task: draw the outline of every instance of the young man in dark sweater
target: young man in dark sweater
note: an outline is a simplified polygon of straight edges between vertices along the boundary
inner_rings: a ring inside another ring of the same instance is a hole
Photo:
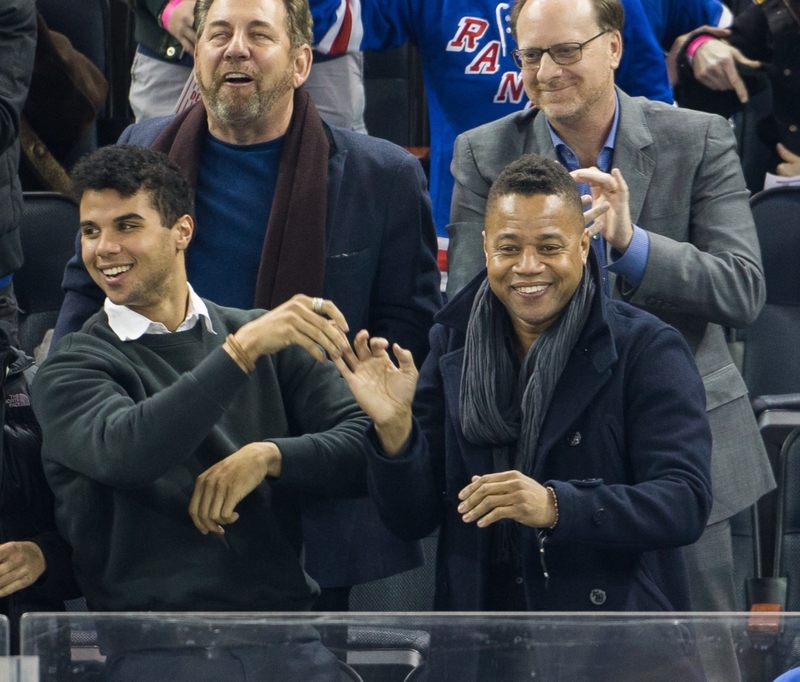
[[[44,432],[43,465],[58,502],[57,522],[73,549],[76,575],[92,611],[280,611],[309,609],[319,589],[302,570],[300,511],[304,494],[365,495],[365,467],[361,441],[366,419],[326,355],[338,357],[346,346],[347,321],[331,302],[299,295],[270,312],[227,309],[199,298],[187,282],[184,255],[193,233],[191,189],[176,167],[163,154],[141,147],[107,147],[86,158],[73,173],[74,191],[80,202],[82,256],[88,272],[106,294],[105,305],[79,332],[66,336],[41,368],[33,387],[33,402]],[[156,648],[164,642],[110,637],[100,642],[112,659],[113,680],[143,679],[141,650]],[[335,663],[313,638],[285,652],[309,661],[312,668],[288,679],[336,680]],[[195,648],[180,651],[182,676],[194,681],[235,675],[238,661],[224,656],[212,672]],[[237,636],[237,657],[278,674],[274,658]],[[160,665],[159,654],[150,652],[144,666]],[[213,646],[226,645],[225,636],[214,638]],[[210,645],[195,638],[196,648]]]

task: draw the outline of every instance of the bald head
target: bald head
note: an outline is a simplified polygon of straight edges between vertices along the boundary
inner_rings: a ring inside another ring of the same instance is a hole
[[[589,0],[592,10],[592,15],[598,31],[609,31],[616,30],[621,32],[624,24],[624,10],[620,0]],[[553,0],[517,0],[512,8],[510,19],[511,30],[514,38],[518,43],[517,27],[519,16],[526,4],[537,2],[548,2]],[[571,7],[575,4],[570,2]]]

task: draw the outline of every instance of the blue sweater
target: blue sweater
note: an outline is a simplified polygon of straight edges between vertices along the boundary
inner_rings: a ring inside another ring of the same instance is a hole
[[[200,296],[210,298],[221,305],[243,309],[253,309],[257,276],[276,185],[283,138],[254,145],[230,145],[208,134],[205,139],[199,165],[195,201],[197,224],[202,226],[195,233],[187,253],[187,276]]]

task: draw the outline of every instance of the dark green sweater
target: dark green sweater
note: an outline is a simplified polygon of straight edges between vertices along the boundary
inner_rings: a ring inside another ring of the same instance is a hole
[[[318,588],[300,567],[301,532],[300,511],[304,493],[331,495],[366,494],[364,455],[361,440],[367,421],[332,363],[319,363],[298,346],[258,359],[256,372],[246,375],[221,347],[226,336],[260,313],[227,309],[206,301],[216,334],[209,333],[202,322],[189,331],[165,335],[146,335],[135,341],[121,342],[108,325],[104,311],[89,319],[80,332],[67,336],[40,369],[33,386],[33,404],[44,434],[44,469],[56,497],[58,528],[73,548],[76,575],[92,610],[138,611],[143,610],[295,610],[308,608]],[[199,533],[187,512],[197,475],[251,441],[274,441],[283,453],[281,478],[266,481],[237,506],[240,518],[221,535]]]

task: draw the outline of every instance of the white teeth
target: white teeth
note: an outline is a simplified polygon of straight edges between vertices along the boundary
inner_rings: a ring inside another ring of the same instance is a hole
[[[246,74],[238,72],[230,72],[226,73],[224,77],[226,81],[236,79],[244,79],[251,80],[251,78]]]
[[[521,293],[536,293],[545,289],[548,286],[545,284],[541,285],[532,286],[524,287],[518,287],[517,290]]]
[[[121,266],[113,268],[107,269],[102,270],[103,274],[107,276],[114,276],[126,272],[131,269],[132,265],[127,265],[125,266]]]

